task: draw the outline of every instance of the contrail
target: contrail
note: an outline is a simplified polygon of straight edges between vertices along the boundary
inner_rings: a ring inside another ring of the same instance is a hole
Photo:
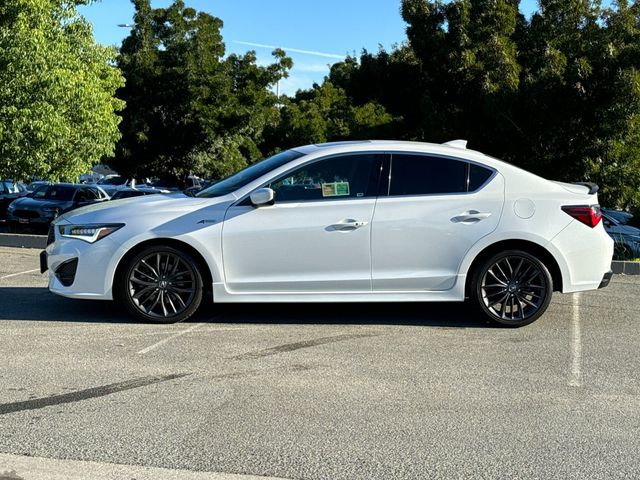
[[[276,46],[243,41],[234,40],[233,43],[245,45],[260,48],[272,49],[280,48],[286,51],[291,52],[311,55],[323,57],[327,58],[340,59],[344,59],[347,55],[342,55],[322,52],[298,49],[295,48],[281,47]]]

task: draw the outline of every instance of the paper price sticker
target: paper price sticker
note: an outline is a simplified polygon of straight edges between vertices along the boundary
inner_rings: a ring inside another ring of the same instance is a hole
[[[323,197],[344,196],[350,196],[350,187],[349,182],[334,182],[330,183],[322,183],[322,193]]]

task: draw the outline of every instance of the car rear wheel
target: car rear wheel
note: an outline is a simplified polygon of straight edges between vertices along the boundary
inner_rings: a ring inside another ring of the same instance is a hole
[[[172,323],[184,321],[196,311],[201,303],[203,292],[203,281],[196,262],[191,256],[184,252],[168,246],[154,246],[145,249],[129,259],[121,270],[116,283],[116,297],[127,309],[131,314],[143,320],[158,323]]]
[[[526,252],[518,250],[511,250],[496,254],[489,258],[475,271],[472,282],[473,291],[471,297],[478,309],[489,319],[502,325],[518,327],[529,324],[538,319],[546,310],[551,300],[553,289],[552,277],[544,263],[534,256]]]

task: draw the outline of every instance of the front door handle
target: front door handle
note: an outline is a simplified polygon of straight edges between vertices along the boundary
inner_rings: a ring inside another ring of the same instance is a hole
[[[329,228],[332,230],[346,231],[353,230],[366,226],[369,222],[364,221],[360,221],[352,219],[345,219],[335,224],[330,225]]]
[[[465,212],[464,212],[459,215],[452,218],[452,222],[457,223],[466,223],[464,224],[476,223],[491,216],[491,213],[481,212],[474,210],[470,210]]]

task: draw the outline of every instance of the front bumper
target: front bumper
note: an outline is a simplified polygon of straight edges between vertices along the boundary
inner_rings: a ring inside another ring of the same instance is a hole
[[[101,299],[112,300],[112,273],[111,269],[114,257],[118,249],[119,245],[108,237],[102,239],[92,244],[81,240],[61,237],[56,234],[56,240],[48,246],[41,256],[41,262],[46,262],[46,266],[41,263],[41,269],[48,270],[49,290],[56,294],[71,298]]]

